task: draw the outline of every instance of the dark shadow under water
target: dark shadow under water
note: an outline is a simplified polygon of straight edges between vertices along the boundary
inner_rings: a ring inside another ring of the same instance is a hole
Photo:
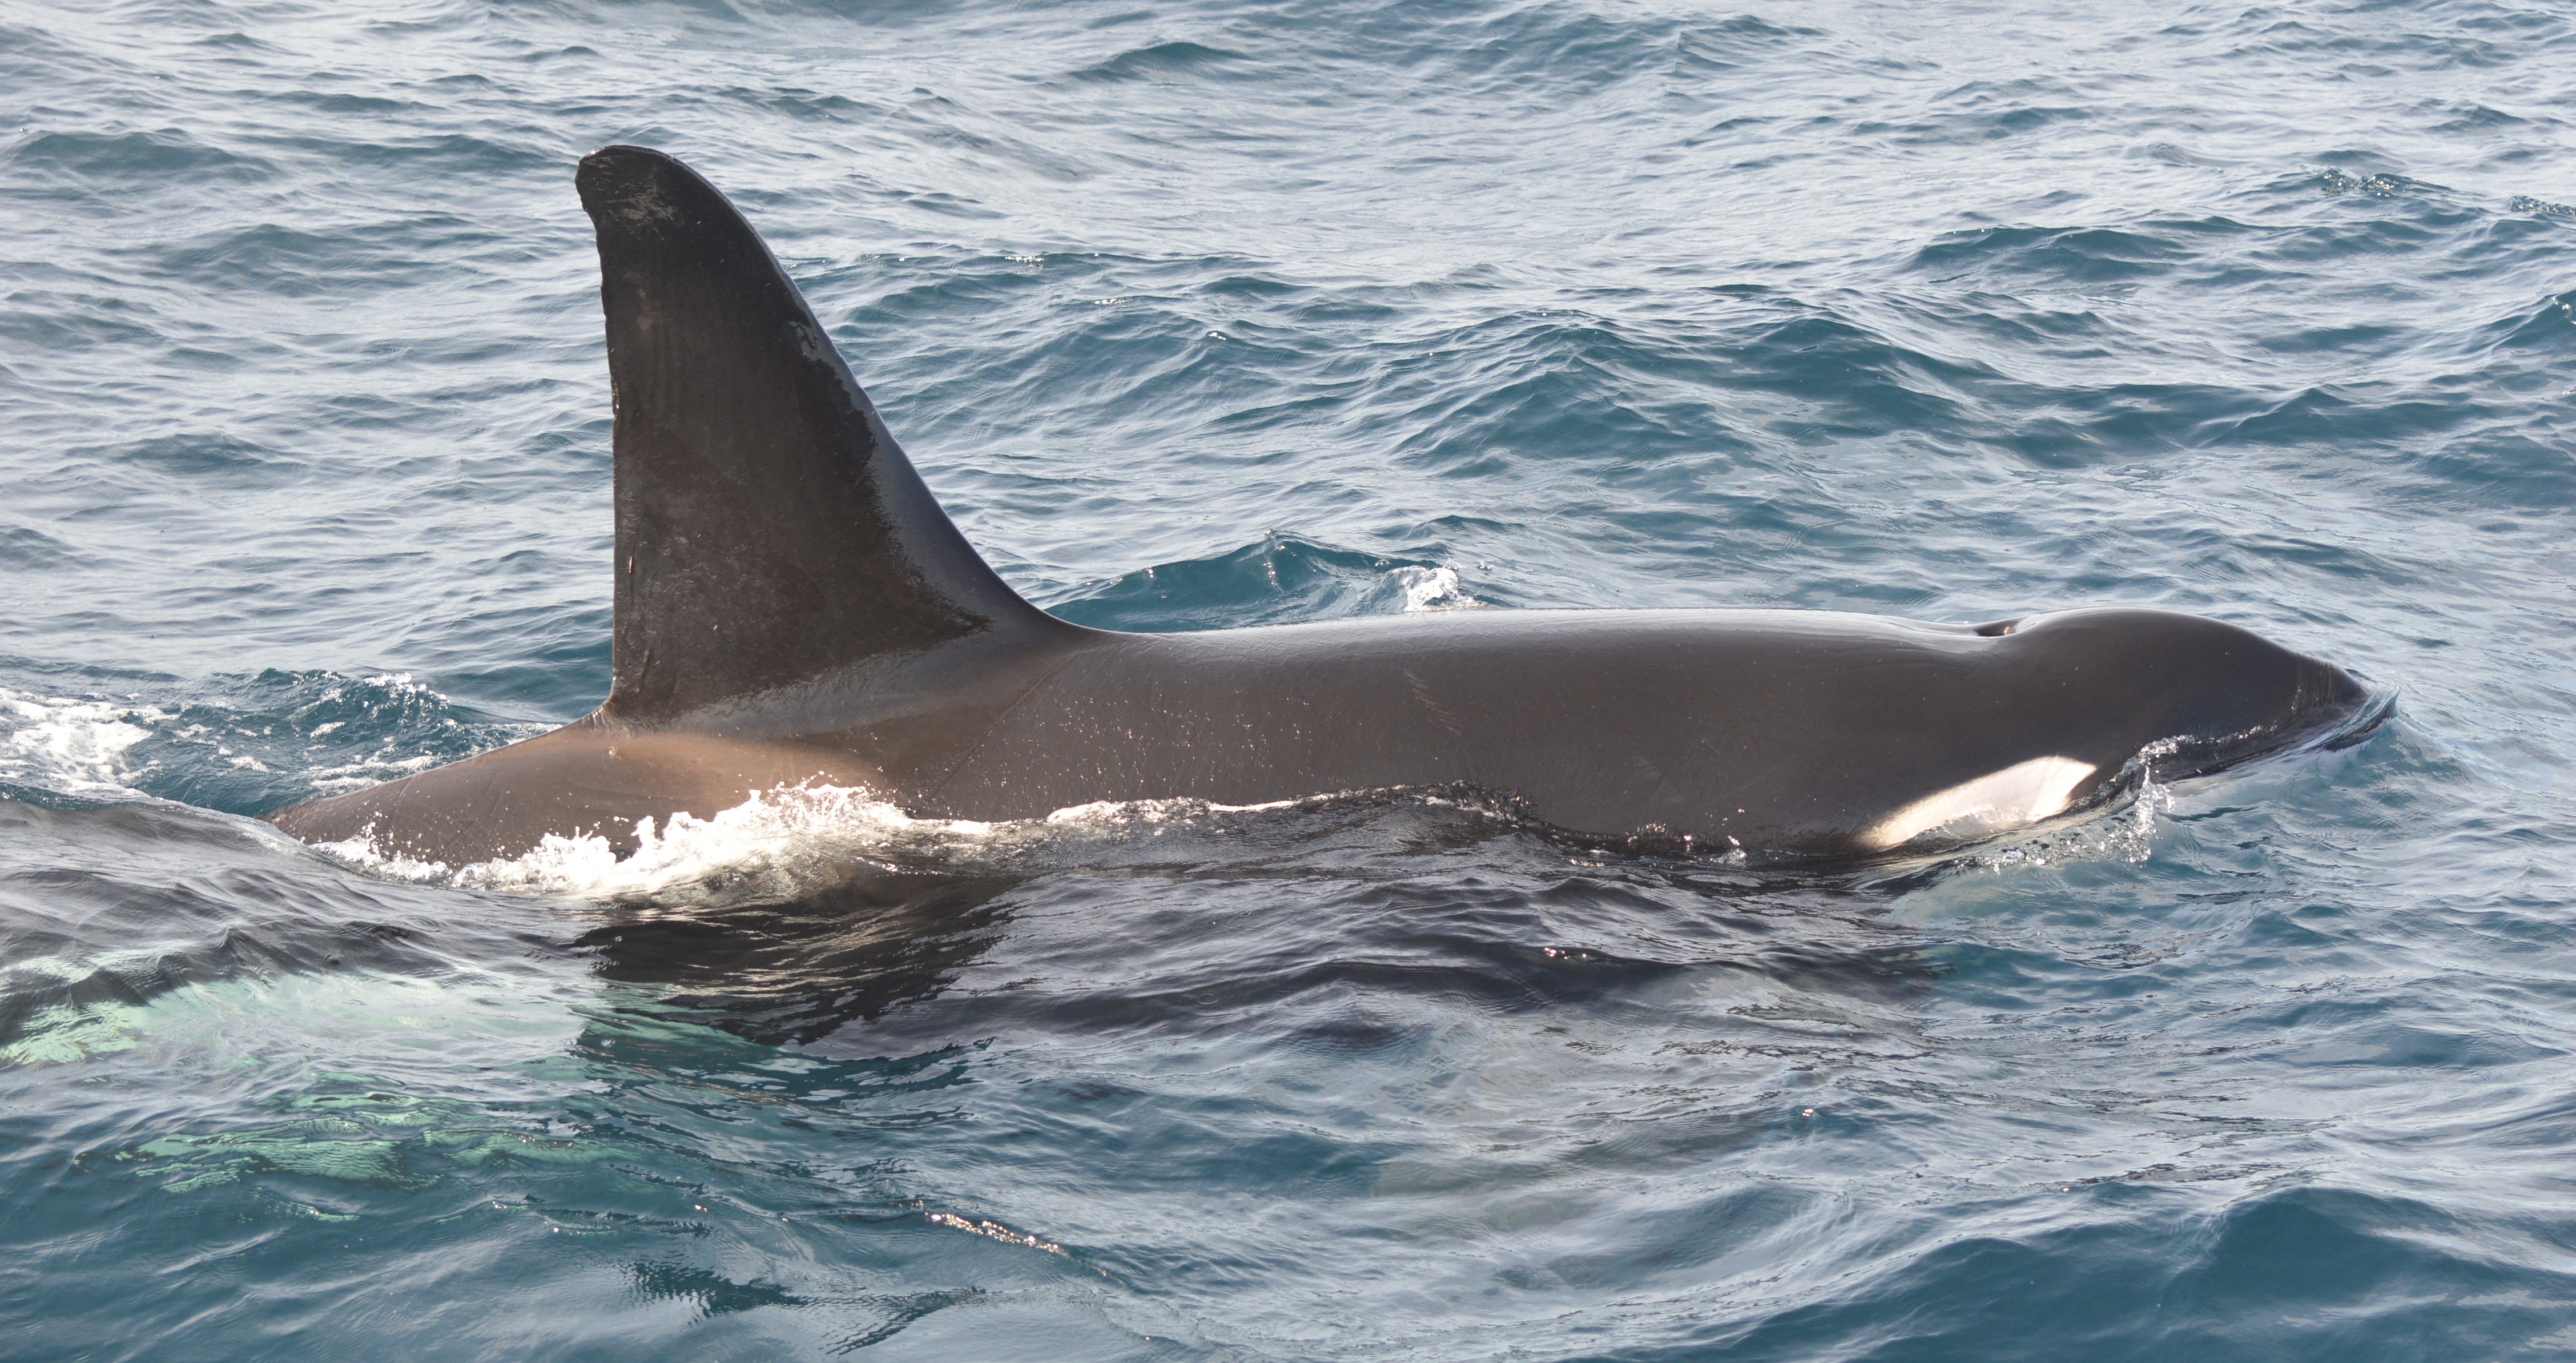
[[[934,873],[872,870],[793,899],[705,908],[660,909],[596,926],[572,941],[572,947],[596,953],[604,979],[658,988],[665,1005],[705,1015],[713,1024],[764,1045],[790,1045],[815,1041],[853,1023],[871,1022],[903,1004],[935,996],[1007,928],[1008,913],[998,901],[1020,881],[1005,876],[946,877]]]
[[[778,898],[612,904],[568,945],[594,956],[602,979],[649,990],[655,1011],[671,1010],[757,1043],[848,1055],[890,1055],[1001,1032],[1199,1034],[1296,1018],[1323,1050],[1360,1048],[1408,1014],[1460,1009],[1501,1016],[1604,1009],[1687,975],[1739,976],[1749,983],[1892,1003],[1930,988],[1939,974],[1918,931],[1883,920],[1884,907],[1954,863],[1831,862],[1749,867],[1737,859],[1652,854],[1494,817],[1494,811],[1454,802],[1373,797],[1212,819],[1213,826],[1049,850],[1022,868],[965,870],[864,863],[837,868],[830,882]],[[1357,1012],[1318,1002],[1338,997],[1367,1002]]]

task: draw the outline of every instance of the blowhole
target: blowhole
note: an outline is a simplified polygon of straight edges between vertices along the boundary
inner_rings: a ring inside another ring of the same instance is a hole
[[[1980,637],[1993,638],[2003,637],[2014,633],[2022,622],[2023,616],[1980,624],[1973,627],[1973,633]]]

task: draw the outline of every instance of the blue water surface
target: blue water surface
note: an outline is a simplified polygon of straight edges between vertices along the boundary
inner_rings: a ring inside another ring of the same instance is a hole
[[[2515,0],[2187,5],[1574,3],[910,5],[24,2],[0,10],[0,1352],[11,1358],[2335,1359],[2576,1357],[2576,434],[2576,16]],[[1812,873],[1602,850],[1444,800],[1315,801],[1276,811],[1134,810],[1016,830],[868,824],[655,884],[527,892],[369,872],[284,842],[248,816],[478,751],[585,713],[608,684],[609,400],[580,153],[625,140],[687,157],[753,217],[965,533],[1021,592],[1085,624],[1173,630],[1435,608],[1766,605],[1971,621],[2075,604],[2153,604],[2227,619],[2364,674],[2397,711],[2360,745],[2142,792],[2091,819],[1931,861]]]

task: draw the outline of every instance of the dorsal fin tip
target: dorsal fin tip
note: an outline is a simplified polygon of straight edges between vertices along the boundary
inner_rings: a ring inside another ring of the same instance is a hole
[[[992,630],[1040,630],[1053,622],[1004,584],[938,507],[793,283],[743,216],[712,184],[672,156],[646,148],[615,144],[582,158],[575,182],[597,234],[615,417],[615,591],[612,692],[601,713],[614,719],[657,724],[825,676],[881,656],[917,652]]]

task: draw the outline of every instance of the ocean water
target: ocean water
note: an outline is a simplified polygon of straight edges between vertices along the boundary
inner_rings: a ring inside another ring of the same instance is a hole
[[[0,8],[0,1353],[12,1358],[2370,1359],[2576,1357],[2576,197],[2576,24],[2563,6],[2517,3],[1372,4],[205,3]],[[2228,619],[2364,674],[2396,711],[2358,746],[2145,790],[2087,819],[1932,859],[1821,871],[1627,855],[1436,798],[1105,808],[1004,828],[924,823],[850,796],[680,827],[634,862],[568,856],[459,882],[300,849],[252,816],[491,747],[585,713],[608,685],[609,407],[579,154],[623,140],[687,157],[753,217],[964,531],[1021,592],[1082,623],[1156,631],[1429,609],[1764,604],[1967,621],[2080,604],[2156,604]]]

